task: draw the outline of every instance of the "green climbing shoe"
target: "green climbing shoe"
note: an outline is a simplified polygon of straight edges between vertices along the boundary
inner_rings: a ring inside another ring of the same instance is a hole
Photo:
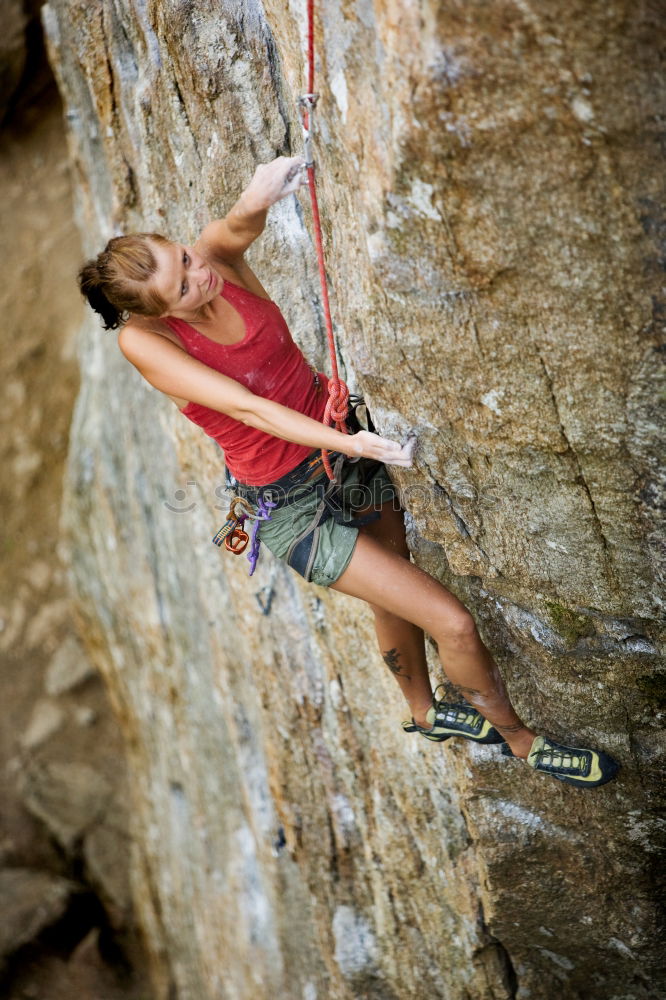
[[[432,741],[442,742],[454,736],[459,736],[483,744],[495,744],[503,742],[503,738],[479,712],[467,703],[453,704],[433,699],[433,705],[428,711],[426,718],[431,728],[421,727],[413,721],[402,723],[403,730],[408,733],[417,732]]]
[[[603,752],[590,749],[569,747],[557,743],[543,736],[536,736],[527,758],[527,763],[536,770],[552,776],[558,780],[580,787],[586,788],[599,786],[613,779],[619,769],[619,764]],[[506,742],[501,749],[504,756],[514,756]]]

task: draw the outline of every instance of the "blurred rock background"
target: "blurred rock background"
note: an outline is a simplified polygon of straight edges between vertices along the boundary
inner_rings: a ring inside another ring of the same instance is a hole
[[[0,289],[0,326],[3,405],[0,416],[2,539],[0,583],[0,921],[0,995],[15,1000],[28,996],[37,1000],[111,1000],[149,996],[144,977],[133,965],[145,966],[138,932],[133,922],[129,882],[126,783],[123,746],[102,681],[76,635],[65,582],[59,524],[62,504],[62,482],[72,410],[79,383],[74,340],[84,312],[73,278],[81,258],[81,243],[74,221],[62,106],[45,53],[37,6],[6,3],[2,5],[0,165],[0,229],[3,235],[3,280]]]
[[[128,367],[111,335],[86,314],[76,342],[81,381],[72,423],[62,509],[72,617],[88,661],[104,676],[129,763],[125,793],[101,761],[62,756],[37,767],[19,764],[21,796],[66,852],[83,837],[83,864],[93,880],[87,829],[115,827],[119,797],[129,808],[130,897],[149,955],[152,988],[159,999],[400,1000],[428,995],[446,1000],[651,1000],[665,996],[659,941],[664,698],[659,383],[664,321],[662,7],[652,0],[373,3],[329,0],[317,6],[318,169],[339,344],[349,383],[365,392],[381,432],[420,437],[415,469],[398,474],[414,557],[471,606],[524,718],[562,741],[585,740],[609,750],[624,765],[618,782],[586,794],[546,779],[488,749],[409,741],[398,727],[403,707],[374,647],[371,619],[360,605],[301,583],[264,553],[255,578],[209,543],[225,508],[219,452]],[[258,162],[301,149],[294,102],[304,82],[304,3],[52,0],[43,10],[49,53],[63,101],[82,252],[94,253],[117,231],[154,228],[186,241],[231,206]],[[293,198],[277,206],[251,260],[310,359],[325,364],[307,201]],[[44,681],[48,708],[22,725],[42,733],[68,706]],[[50,809],[33,803],[61,781]],[[116,737],[96,740],[105,753]],[[74,833],[70,816],[87,817]]]

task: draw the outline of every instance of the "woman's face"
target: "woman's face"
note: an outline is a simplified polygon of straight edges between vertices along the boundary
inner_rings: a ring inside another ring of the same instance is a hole
[[[220,291],[222,280],[198,252],[191,247],[178,243],[150,245],[157,262],[157,271],[153,278],[152,282],[168,305],[165,315],[180,316],[192,316],[213,300]]]

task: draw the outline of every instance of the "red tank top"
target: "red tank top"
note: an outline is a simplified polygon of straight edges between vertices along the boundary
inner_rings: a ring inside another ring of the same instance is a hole
[[[325,376],[319,375],[320,386],[316,385],[313,373],[295,342],[277,305],[225,279],[220,293],[239,313],[245,322],[246,334],[239,343],[222,345],[202,334],[185,321],[174,317],[166,317],[166,322],[182,341],[186,352],[208,366],[242,384],[255,394],[282,404],[317,420],[322,420],[327,396]],[[251,485],[263,485],[277,479],[295,467],[312,451],[311,447],[291,443],[249,426],[207,406],[190,402],[181,411],[186,417],[199,426],[224,449],[226,466],[239,481]]]

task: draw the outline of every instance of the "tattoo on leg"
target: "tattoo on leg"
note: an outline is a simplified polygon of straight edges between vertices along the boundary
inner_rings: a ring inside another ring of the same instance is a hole
[[[384,661],[389,668],[395,675],[411,680],[411,675],[407,675],[402,672],[402,668],[398,661],[400,655],[396,646],[390,650],[383,653],[382,656]]]

